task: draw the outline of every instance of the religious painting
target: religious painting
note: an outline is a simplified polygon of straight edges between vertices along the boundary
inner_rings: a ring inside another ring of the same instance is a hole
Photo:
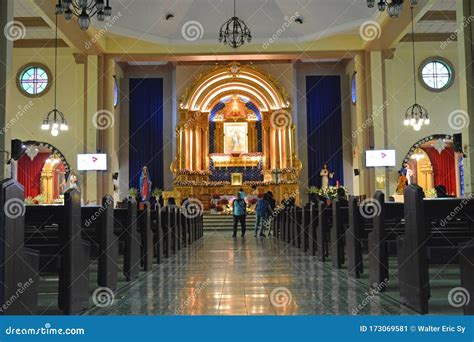
[[[248,153],[247,122],[235,122],[233,123],[224,123],[224,153],[228,154],[243,153]]]
[[[242,185],[243,180],[243,176],[242,173],[232,173],[231,176],[231,185],[235,186],[239,185]]]

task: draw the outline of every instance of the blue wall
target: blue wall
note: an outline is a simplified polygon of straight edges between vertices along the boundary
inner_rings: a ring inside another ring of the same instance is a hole
[[[138,188],[140,174],[143,166],[148,166],[149,171],[152,183],[152,189],[156,187],[163,189],[163,78],[132,78],[129,82],[129,90],[130,88],[129,100],[129,186]]]
[[[337,179],[343,185],[343,151],[342,130],[341,89],[340,76],[306,76],[307,125],[308,165],[308,181],[309,185],[321,186],[321,179],[319,174],[322,167],[326,162],[330,171],[335,173],[334,178],[330,181],[330,185],[334,185]]]

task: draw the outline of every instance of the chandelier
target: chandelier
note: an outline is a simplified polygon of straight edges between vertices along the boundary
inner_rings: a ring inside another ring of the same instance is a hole
[[[418,162],[426,157],[425,156],[425,155],[418,147],[413,154],[412,154],[410,158],[416,160]]]
[[[66,20],[71,20],[74,14],[78,19],[77,19],[79,26],[82,30],[88,30],[90,23],[90,18],[96,15],[98,21],[104,21],[105,17],[111,17],[112,9],[109,4],[109,0],[87,0],[58,0],[56,7],[56,14],[62,15],[63,13]]]
[[[249,44],[252,38],[250,29],[248,27],[245,22],[236,16],[236,5],[234,0],[234,13],[233,17],[227,20],[221,27],[219,31],[219,36],[218,41],[228,45],[233,48],[237,48],[243,45],[246,40]]]
[[[412,49],[413,78],[414,84],[414,104],[407,109],[405,113],[405,118],[403,122],[404,126],[412,126],[415,131],[419,131],[423,125],[429,125],[430,121],[427,110],[422,106],[417,103],[416,80],[416,73],[415,50],[414,22],[413,17],[413,6],[411,6],[411,27]]]
[[[378,11],[382,12],[387,11],[388,15],[393,18],[397,18],[400,14],[403,6],[404,0],[391,0],[390,2],[385,0],[381,0],[377,2]],[[376,0],[367,0],[367,6],[372,9],[375,5]],[[418,0],[411,0],[411,6],[414,6],[418,4]]]
[[[47,113],[45,117],[41,126],[41,129],[46,131],[51,128],[51,135],[56,137],[59,133],[59,131],[67,131],[69,128],[65,119],[64,114],[57,109],[57,65],[58,31],[58,27],[57,22],[58,18],[58,14],[56,12],[55,41],[54,71],[54,109]]]

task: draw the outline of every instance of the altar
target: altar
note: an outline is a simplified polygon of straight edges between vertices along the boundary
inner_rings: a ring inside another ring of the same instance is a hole
[[[177,149],[176,158],[170,167],[175,177],[173,195],[178,200],[191,197],[199,198],[207,210],[213,196],[235,194],[242,188],[246,194],[262,194],[267,191],[272,191],[275,199],[279,202],[290,197],[299,198],[298,176],[302,166],[295,153],[295,126],[292,119],[291,101],[286,91],[275,79],[251,65],[242,66],[235,62],[225,66],[216,66],[205,74],[198,76],[191,88],[179,100],[179,119],[176,128]]]

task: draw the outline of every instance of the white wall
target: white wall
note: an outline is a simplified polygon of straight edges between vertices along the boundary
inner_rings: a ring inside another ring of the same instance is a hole
[[[83,82],[84,66],[76,64],[70,48],[59,48],[58,53],[58,71],[57,80],[58,84],[57,101],[57,108],[64,113],[69,126],[69,132],[60,132],[57,137],[52,137],[49,131],[42,131],[40,127],[43,119],[48,112],[54,108],[54,81],[47,93],[39,97],[31,98],[20,93],[15,82],[11,82],[9,92],[11,96],[9,106],[16,110],[7,113],[7,122],[15,119],[18,110],[29,105],[30,107],[9,129],[8,135],[11,139],[34,140],[48,142],[60,150],[65,156],[72,168],[76,169],[76,154],[83,151],[83,133],[84,125],[82,115],[83,111]],[[12,75],[16,76],[21,67],[28,63],[38,62],[47,66],[53,74],[54,70],[54,49],[47,48],[39,50],[33,49],[14,49]]]
[[[450,134],[457,133],[448,125],[448,114],[460,108],[459,91],[459,86],[457,78],[449,89],[438,93],[430,91],[424,88],[417,79],[417,102],[428,110],[430,121],[430,125],[424,127],[416,133],[412,128],[402,125],[406,109],[414,103],[412,68],[412,56],[411,43],[401,43],[395,52],[393,59],[386,61],[387,99],[389,103],[387,107],[387,121],[388,147],[397,150],[397,167],[390,169],[390,193],[394,192],[396,188],[397,171],[401,166],[402,161],[412,145],[421,139],[432,134]],[[459,72],[456,43],[452,42],[445,50],[440,48],[440,43],[416,43],[416,57],[417,71],[423,60],[436,54],[446,59],[454,66],[455,74]],[[469,137],[463,136],[464,143]]]

